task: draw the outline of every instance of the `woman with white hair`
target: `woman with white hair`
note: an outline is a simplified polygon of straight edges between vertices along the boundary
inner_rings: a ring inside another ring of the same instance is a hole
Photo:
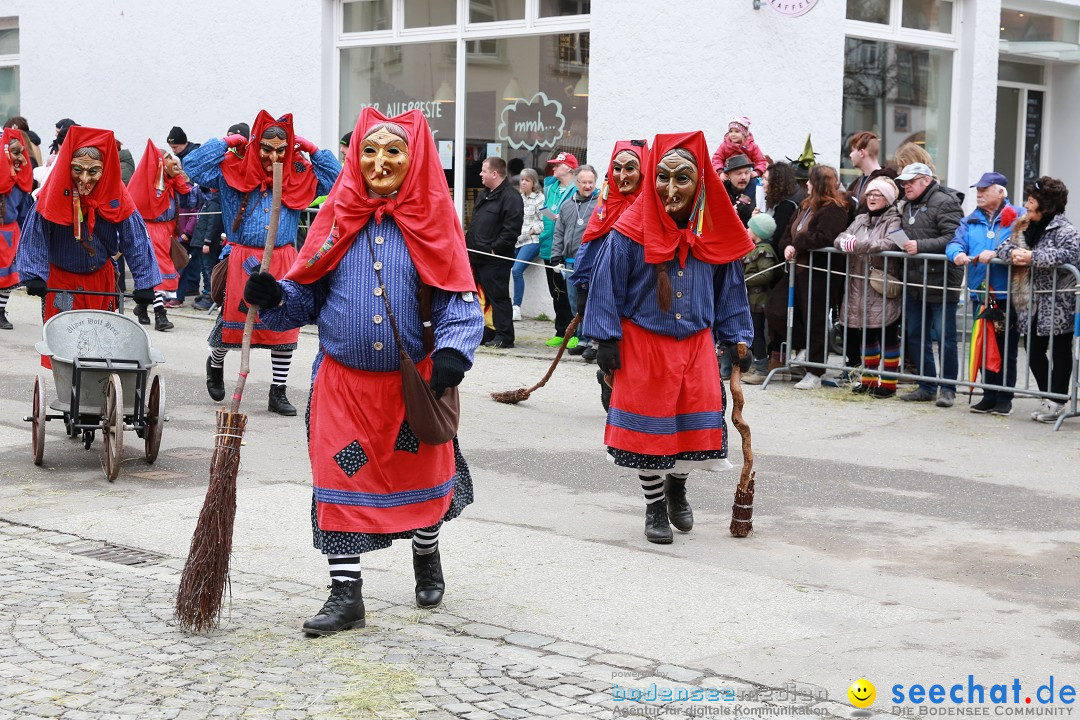
[[[841,313],[847,332],[848,365],[864,368],[859,382],[852,391],[880,398],[893,397],[896,392],[897,379],[881,377],[878,373],[879,365],[886,372],[897,372],[900,364],[899,327],[903,304],[901,281],[896,279],[902,272],[902,261],[869,256],[873,253],[897,248],[888,234],[901,227],[901,217],[895,205],[899,192],[897,185],[888,177],[876,177],[865,186],[862,198],[868,210],[857,215],[847,230],[836,238],[833,246],[848,254],[848,282]]]

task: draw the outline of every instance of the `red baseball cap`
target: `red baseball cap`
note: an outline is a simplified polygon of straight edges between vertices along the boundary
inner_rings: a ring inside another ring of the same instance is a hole
[[[580,165],[577,159],[573,154],[565,152],[560,152],[554,157],[548,160],[548,164],[565,164],[571,169],[575,169]]]

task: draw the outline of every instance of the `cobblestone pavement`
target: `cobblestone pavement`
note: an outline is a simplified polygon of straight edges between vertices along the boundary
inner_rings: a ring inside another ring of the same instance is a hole
[[[325,590],[251,574],[233,573],[231,604],[222,629],[201,637],[180,633],[171,617],[182,559],[132,556],[150,562],[133,566],[85,555],[103,549],[100,541],[0,521],[0,718],[131,719],[272,718],[468,718],[603,718],[640,715],[677,717],[744,714],[768,717],[849,717],[850,707],[807,697],[790,699],[783,689],[771,689],[638,657],[623,655],[535,634],[471,622],[446,614],[366,598],[368,628],[324,638],[305,638],[299,630],[303,620],[322,604]],[[644,703],[615,700],[617,694],[651,689],[687,692],[690,701]],[[721,687],[728,690],[735,701],[718,700]]]

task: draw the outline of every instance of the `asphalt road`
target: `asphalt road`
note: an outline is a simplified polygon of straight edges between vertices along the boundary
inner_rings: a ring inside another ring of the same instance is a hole
[[[737,472],[692,475],[688,488],[698,524],[670,546],[649,545],[643,538],[643,503],[635,475],[608,463],[602,448],[603,416],[592,366],[566,359],[547,387],[519,406],[497,405],[488,393],[536,382],[553,352],[542,346],[550,325],[521,322],[518,350],[481,351],[462,388],[461,445],[475,478],[477,501],[463,516],[446,527],[441,544],[448,584],[445,610],[463,618],[714,671],[726,677],[775,686],[794,681],[821,686],[838,699],[859,676],[885,686],[967,681],[1044,683],[1049,675],[1080,685],[1080,483],[1080,420],[1067,420],[1060,433],[1027,418],[1037,400],[1018,398],[1011,418],[971,415],[963,401],[951,410],[859,398],[834,390],[799,392],[787,384],[747,389],[747,418],[753,429],[758,476],[752,537],[736,540],[727,531]],[[150,335],[168,359],[160,368],[169,408],[161,455],[153,467],[142,460],[140,439],[127,432],[124,467],[113,485],[102,475],[100,439],[89,452],[64,436],[61,422],[48,423],[44,466],[31,464],[28,413],[41,331],[37,302],[18,293],[7,311],[17,328],[0,334],[0,518],[184,557],[206,489],[216,406],[206,395],[203,370],[209,319],[193,312],[172,312],[176,330]],[[234,567],[318,588],[326,583],[325,563],[310,544],[310,481],[303,418],[281,418],[265,411],[270,373],[268,353],[255,351],[244,406],[250,416],[240,472]],[[364,558],[365,594],[399,604],[412,598],[409,546],[400,544]],[[289,396],[298,407],[304,404],[317,337],[304,333],[290,377]],[[238,352],[226,364],[227,385],[238,365]],[[741,463],[737,442],[732,442],[732,461]]]

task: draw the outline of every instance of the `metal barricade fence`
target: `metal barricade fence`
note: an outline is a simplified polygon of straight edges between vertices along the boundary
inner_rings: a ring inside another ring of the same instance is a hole
[[[794,260],[787,262],[787,305],[784,355],[786,364],[769,372],[762,386],[766,389],[777,373],[799,368],[856,373],[945,387],[989,390],[1041,398],[1066,405],[1053,427],[1057,430],[1065,419],[1078,416],[1078,377],[1080,373],[1080,271],[1074,265],[1060,265],[1053,270],[1051,289],[1035,290],[1032,266],[1027,266],[1029,282],[1014,293],[1013,272],[1007,272],[1006,288],[992,287],[994,297],[1005,316],[1001,356],[1001,382],[988,382],[985,369],[980,377],[971,377],[970,365],[987,368],[987,358],[995,351],[988,344],[995,341],[986,332],[976,341],[971,332],[979,307],[985,307],[992,292],[985,282],[976,292],[967,288],[971,266],[957,267],[945,255],[891,251],[856,256],[828,248],[812,251],[809,264]],[[1068,391],[1063,393],[1050,392],[1050,379],[1054,373],[1055,344],[1065,341],[1051,333],[1047,343],[1046,391],[1033,384],[1028,364],[1030,340],[1036,332],[1034,308],[1038,297],[1059,292],[1071,294],[1073,316]],[[869,335],[874,337],[883,354],[886,336],[898,337],[900,363],[895,371],[863,366],[862,359]],[[889,283],[900,289],[896,299],[882,298],[881,320],[867,323],[873,281],[887,291]],[[855,308],[857,323],[848,323],[851,313],[847,305],[853,282],[863,287],[861,307]],[[1027,338],[1023,363],[1018,352],[1010,367],[1010,348],[1019,345],[1020,336]],[[886,303],[899,303],[899,319],[887,324]],[[1030,310],[1023,327],[1016,327],[1016,303]],[[862,272],[851,272],[855,256],[868,260]],[[871,278],[871,259],[876,259],[885,277]],[[990,264],[1019,268],[995,258]],[[1012,373],[1018,379],[1012,384],[1007,380]],[[919,356],[910,359],[912,349]],[[858,356],[859,363],[848,362]]]

